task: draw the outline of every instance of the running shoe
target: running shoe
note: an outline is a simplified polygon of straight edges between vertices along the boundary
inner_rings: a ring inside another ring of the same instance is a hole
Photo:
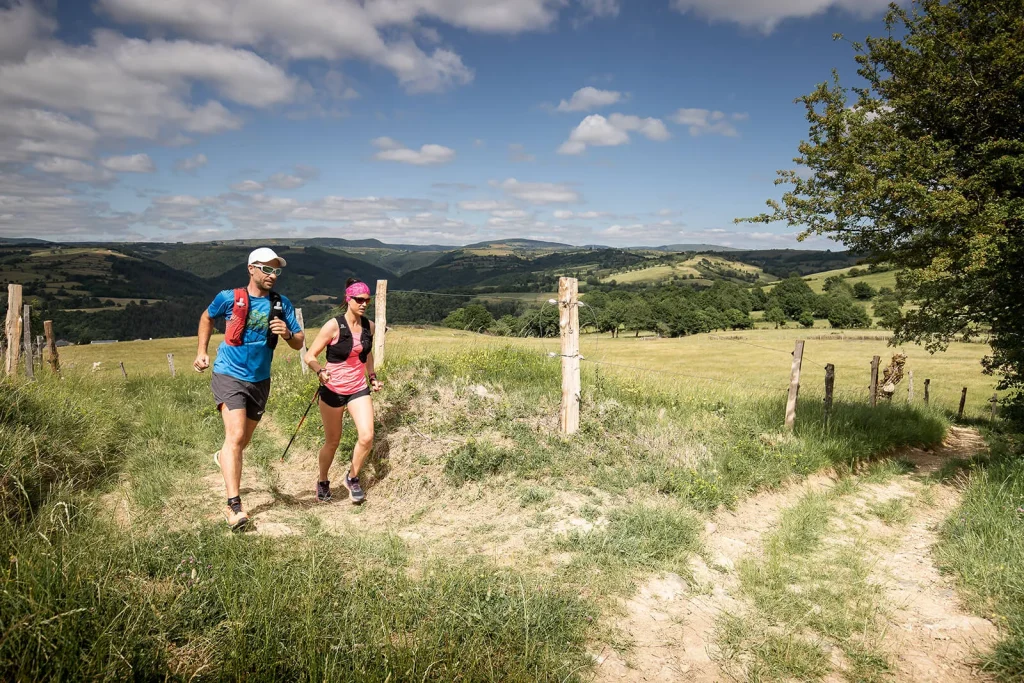
[[[350,494],[350,498],[353,504],[360,504],[364,502],[365,498],[365,494],[360,484],[358,476],[354,478],[350,478],[347,472],[344,479],[344,483]]]
[[[316,497],[319,502],[330,502],[332,499],[332,495],[330,487],[330,482],[328,479],[327,481],[317,482],[316,491]]]

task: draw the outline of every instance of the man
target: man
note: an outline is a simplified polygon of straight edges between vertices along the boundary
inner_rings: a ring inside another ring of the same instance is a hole
[[[221,291],[202,315],[199,323],[197,356],[194,362],[195,371],[202,372],[209,367],[208,345],[214,329],[214,319],[223,318],[227,320],[225,339],[219,346],[211,380],[211,389],[224,423],[225,437],[222,448],[213,456],[223,474],[227,496],[227,505],[224,510],[226,521],[233,530],[243,529],[250,521],[242,507],[239,493],[243,450],[247,447],[264,412],[270,389],[271,362],[278,338],[285,340],[290,347],[297,350],[303,347],[304,335],[295,317],[294,308],[288,299],[276,293],[273,288],[287,261],[268,248],[257,248],[248,257],[249,282],[247,287]]]

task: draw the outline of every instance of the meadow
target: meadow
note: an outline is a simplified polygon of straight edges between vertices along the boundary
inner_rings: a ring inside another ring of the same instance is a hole
[[[965,384],[992,393],[977,364],[983,345],[957,345],[937,358],[910,349],[911,366],[933,381],[933,405],[898,400],[872,409],[866,403],[867,362],[872,354],[887,355],[884,340],[808,339],[796,433],[781,430],[794,331],[752,331],[730,340],[704,335],[679,339],[584,337],[581,431],[568,440],[556,433],[560,375],[557,340],[497,338],[439,329],[397,327],[388,336],[374,452],[363,474],[369,503],[318,505],[311,495],[314,457],[323,437],[314,409],[284,462],[278,459],[311,396],[316,379],[299,371],[297,352],[278,350],[269,412],[247,454],[242,496],[256,522],[254,533],[230,534],[219,517],[222,483],[210,456],[220,443],[221,427],[209,395],[209,376],[192,372],[195,338],[64,347],[62,380],[45,371],[35,383],[5,384],[0,395],[0,445],[4,454],[0,544],[9,561],[0,571],[0,676],[11,679],[330,680],[590,680],[610,674],[609,656],[632,678],[644,673],[650,653],[628,626],[631,602],[659,576],[675,577],[698,597],[729,572],[706,538],[722,513],[743,506],[748,499],[829,471],[848,492],[903,473],[902,449],[939,444],[952,420],[954,401],[941,387]],[[898,660],[874,630],[869,652],[859,637],[833,638],[825,618],[808,626],[858,664],[853,668],[832,663],[822,646],[793,641],[767,661],[757,633],[736,631],[733,611],[712,624],[725,663],[747,680],[821,679],[829,674],[883,676]],[[837,365],[837,400],[831,424],[822,423],[820,372],[810,359]],[[769,598],[764,581],[744,575],[741,587],[755,608]],[[837,614],[863,601],[863,594],[847,590],[831,598]],[[338,458],[342,464],[355,436],[346,429]],[[987,404],[974,400],[970,420],[986,416]],[[810,516],[808,533],[820,535],[821,523]],[[167,355],[173,352],[178,375],[170,378]],[[870,624],[884,624],[883,612],[870,613]],[[900,509],[880,512],[896,524]],[[950,551],[961,563],[970,553]]]

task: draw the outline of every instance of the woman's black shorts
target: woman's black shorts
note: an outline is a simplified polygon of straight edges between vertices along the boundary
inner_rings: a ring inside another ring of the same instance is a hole
[[[371,395],[371,389],[367,387],[353,394],[347,395],[338,394],[332,391],[325,386],[321,385],[319,392],[319,396],[321,401],[330,407],[335,408],[339,408],[345,406],[351,401],[358,398]]]

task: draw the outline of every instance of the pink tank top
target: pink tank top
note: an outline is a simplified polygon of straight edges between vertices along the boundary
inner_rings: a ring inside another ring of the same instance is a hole
[[[342,362],[328,362],[325,366],[328,372],[329,379],[326,385],[328,389],[337,394],[345,396],[354,394],[368,387],[365,375],[365,364],[361,362],[359,357],[362,350],[362,340],[353,334],[353,347],[346,360]],[[337,344],[339,340],[340,328],[339,333],[333,337],[331,344]],[[347,320],[343,323],[347,325]]]

